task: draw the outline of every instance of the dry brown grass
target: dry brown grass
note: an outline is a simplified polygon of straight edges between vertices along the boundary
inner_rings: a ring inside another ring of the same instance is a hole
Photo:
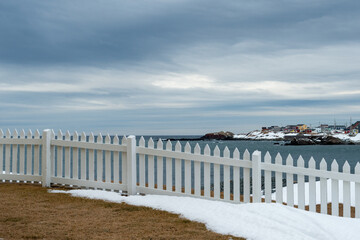
[[[133,206],[122,203],[121,204],[105,202],[100,200],[93,200],[81,198],[76,198],[66,194],[54,194],[48,193],[46,188],[39,186],[26,184],[0,183],[0,238],[9,239],[230,239],[240,239],[234,237],[221,235],[207,230],[204,224],[194,222],[181,218],[177,215],[162,211],[154,210],[150,208]]]

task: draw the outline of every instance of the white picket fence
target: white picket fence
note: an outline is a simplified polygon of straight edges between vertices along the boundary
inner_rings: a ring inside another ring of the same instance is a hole
[[[51,130],[44,130],[41,137],[38,130],[33,135],[30,130],[26,135],[23,129],[20,134],[15,130],[12,135],[8,129],[5,135],[0,129],[0,181],[17,181],[36,182],[50,188],[51,184],[58,184],[89,188],[120,191],[129,195],[139,194],[156,194],[193,197],[237,203],[244,202],[271,202],[286,203],[291,206],[296,204],[298,208],[303,209],[307,208],[311,211],[316,211],[317,200],[315,196],[320,195],[320,212],[335,215],[351,216],[351,198],[354,198],[355,217],[360,218],[360,162],[355,166],[354,174],[350,173],[350,165],[346,161],[343,167],[343,171],[339,173],[339,167],[335,159],[331,166],[331,171],[328,171],[326,161],[322,159],[320,169],[316,169],[315,159],[311,158],[306,169],[304,165],[304,159],[300,156],[295,167],[292,157],[288,155],[285,166],[279,153],[272,164],[270,153],[266,153],[262,162],[261,151],[256,151],[251,154],[246,149],[241,157],[237,148],[231,155],[227,146],[221,155],[220,150],[216,145],[212,155],[208,144],[202,151],[198,143],[193,150],[188,142],[182,150],[181,142],[176,143],[174,151],[171,141],[167,141],[165,147],[163,141],[159,140],[155,143],[150,137],[147,144],[142,136],[137,147],[135,136],[124,137],[120,140],[117,135],[112,138],[107,134],[104,139],[100,133],[96,138],[92,133],[88,136],[83,132],[80,137],[76,132],[71,136],[68,131],[64,136],[60,130],[57,135]],[[331,197],[331,211],[328,211],[328,204]],[[286,184],[286,194],[283,194],[284,186]],[[305,201],[307,195],[309,199],[307,205]],[[339,198],[344,202],[339,206]]]

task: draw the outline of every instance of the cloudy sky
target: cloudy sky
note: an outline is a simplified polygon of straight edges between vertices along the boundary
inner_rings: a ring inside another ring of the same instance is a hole
[[[315,126],[320,122],[344,124],[360,119],[360,1],[304,0],[223,1],[203,0],[120,0],[94,1],[80,0],[46,1],[24,0],[0,0],[0,128],[62,129],[129,134],[199,134],[227,129],[236,133],[245,132],[265,126],[303,123]]]

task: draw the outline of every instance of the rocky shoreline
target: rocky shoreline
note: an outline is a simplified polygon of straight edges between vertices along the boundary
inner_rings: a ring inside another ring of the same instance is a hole
[[[295,134],[288,135],[284,134],[279,136],[274,135],[274,136],[259,138],[254,137],[251,135],[241,135],[243,136],[236,135],[231,132],[226,132],[222,131],[220,132],[208,133],[203,136],[199,138],[190,138],[170,139],[167,140],[174,141],[206,141],[210,140],[233,141],[275,141],[279,144],[278,142],[282,142],[281,145],[359,145],[360,142],[354,142],[349,140],[345,140],[335,137],[331,135],[313,135]]]

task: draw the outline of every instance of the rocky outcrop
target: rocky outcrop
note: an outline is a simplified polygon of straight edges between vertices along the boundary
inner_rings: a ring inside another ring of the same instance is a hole
[[[296,136],[291,139],[286,145],[336,145],[349,144],[349,142],[341,140],[341,139],[330,136],[312,137],[307,137],[303,136],[299,135],[301,136]]]
[[[233,140],[234,134],[231,132],[226,131],[228,132],[220,131],[222,132],[208,133],[206,134],[199,139],[206,140]]]

